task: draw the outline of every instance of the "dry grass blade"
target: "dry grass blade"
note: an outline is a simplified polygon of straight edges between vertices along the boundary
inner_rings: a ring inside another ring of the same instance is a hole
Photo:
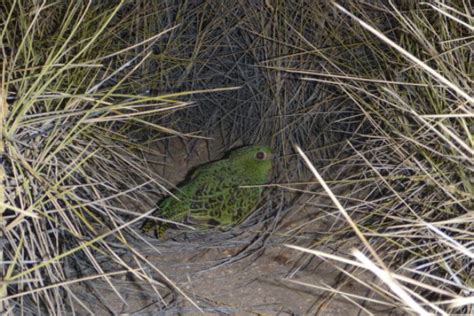
[[[385,42],[394,48],[409,59],[432,75],[435,78],[458,93],[460,95],[465,98],[468,102],[474,105],[474,98],[472,97],[462,89],[449,80],[443,76],[438,72],[404,49],[399,45],[392,41],[382,33],[362,20],[358,18],[352,14],[343,7],[336,3],[333,3],[335,7],[343,12],[348,15]]]

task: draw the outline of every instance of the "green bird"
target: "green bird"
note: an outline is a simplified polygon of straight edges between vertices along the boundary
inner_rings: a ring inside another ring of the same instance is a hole
[[[231,151],[227,158],[204,165],[195,170],[188,182],[179,187],[174,197],[170,196],[161,201],[156,216],[176,222],[183,222],[196,223],[200,228],[213,227],[224,227],[241,223],[256,207],[261,199],[262,188],[257,186],[267,183],[270,179],[272,167],[272,155],[270,147],[266,146],[253,145]],[[154,231],[158,238],[162,237],[171,224],[147,219],[142,228],[144,232]]]

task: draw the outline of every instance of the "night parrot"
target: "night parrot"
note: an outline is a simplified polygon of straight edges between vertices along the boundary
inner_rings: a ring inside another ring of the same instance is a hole
[[[226,227],[238,224],[246,218],[257,206],[260,200],[262,188],[257,186],[269,183],[272,167],[272,156],[270,147],[266,146],[253,145],[236,149],[230,152],[228,157],[202,166],[196,169],[189,181],[179,187],[174,197],[170,196],[162,200],[156,213],[157,217],[159,217],[176,222],[184,222],[197,224],[198,228],[215,227]],[[170,224],[160,221],[146,220],[142,228],[144,232],[154,231],[157,238],[161,238]]]

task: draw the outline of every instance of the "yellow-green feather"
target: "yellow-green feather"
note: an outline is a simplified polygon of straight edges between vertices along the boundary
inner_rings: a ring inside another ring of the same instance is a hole
[[[258,187],[242,188],[241,186],[261,185],[268,182],[271,173],[272,163],[270,157],[260,160],[255,157],[257,153],[262,152],[271,157],[271,149],[267,146],[249,146],[232,151],[228,158],[202,166],[195,171],[190,181],[180,187],[175,194],[178,199],[167,197],[160,204],[157,216],[180,223],[186,219],[200,227],[215,226],[226,226],[238,224],[250,214],[257,206],[261,196],[262,189]],[[154,229],[160,238],[169,226],[165,223],[147,220],[142,228],[146,233]]]

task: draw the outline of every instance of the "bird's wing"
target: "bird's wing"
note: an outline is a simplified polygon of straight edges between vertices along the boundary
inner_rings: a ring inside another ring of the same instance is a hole
[[[240,188],[238,183],[228,181],[226,182],[219,182],[207,183],[199,188],[191,201],[190,206],[189,216],[199,222],[204,222],[213,225],[226,225],[239,223],[242,219],[246,218],[251,211],[254,210],[259,200],[260,192],[260,188]]]
[[[211,219],[218,221],[221,215],[221,210],[229,207],[230,200],[238,185],[235,180],[235,174],[236,170],[232,170],[232,167],[224,161],[220,161],[196,171],[196,177],[192,182],[190,189],[188,190],[189,208],[189,216],[200,221],[207,221]]]
[[[255,208],[259,194],[259,189],[239,188],[239,185],[246,184],[245,177],[236,176],[240,170],[233,170],[231,165],[218,162],[210,165],[199,168],[193,175],[194,178],[180,188],[176,195],[181,200],[179,201],[169,196],[163,206],[162,213],[165,217],[180,220],[187,218],[193,222],[202,223],[213,225],[226,225],[238,222]]]

